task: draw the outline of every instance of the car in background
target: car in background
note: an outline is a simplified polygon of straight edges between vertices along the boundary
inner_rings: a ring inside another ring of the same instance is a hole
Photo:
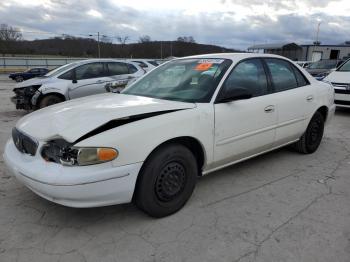
[[[333,85],[335,92],[335,104],[340,107],[346,107],[350,108],[350,59],[349,59],[334,71],[329,74],[324,80],[324,81],[329,82]]]
[[[48,73],[50,71],[46,68],[41,68],[31,68],[22,72],[11,73],[9,76],[10,79],[17,81],[15,82],[20,82],[33,78],[37,77],[42,76]]]
[[[290,60],[276,55],[245,53],[225,53],[187,57],[173,60],[156,68],[123,90],[121,94],[102,94],[65,102],[31,113],[20,120],[12,132],[12,138],[5,144],[4,159],[12,174],[27,187],[42,197],[65,206],[78,207],[92,207],[134,202],[142,210],[154,217],[163,217],[175,213],[183,207],[192,194],[198,177],[278,148],[289,145],[302,154],[310,154],[316,151],[322,140],[325,125],[334,115],[334,91],[331,85],[315,79]]]
[[[148,72],[158,66],[158,63],[156,61],[143,59],[132,59],[134,60],[130,60],[135,63],[136,63],[143,69],[147,72]]]
[[[16,106],[16,109],[23,109],[28,110],[41,108],[68,100],[101,93],[110,92],[112,88],[117,88],[122,89],[128,84],[135,80],[145,73],[137,64],[121,60],[107,59],[90,59],[64,65],[50,72],[43,76],[28,80],[17,84],[13,90],[16,95],[11,99]]]
[[[303,68],[305,68],[309,66],[312,62],[313,61],[296,61],[297,64]]]
[[[306,69],[310,74],[318,80],[322,80],[324,78],[331,72],[341,65],[344,61],[345,60],[319,60],[319,61],[311,63]]]

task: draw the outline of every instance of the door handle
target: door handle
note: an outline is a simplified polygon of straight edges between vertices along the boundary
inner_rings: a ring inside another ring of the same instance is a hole
[[[310,95],[306,97],[306,99],[309,103],[310,102],[315,98],[311,95]]]
[[[270,113],[275,111],[275,107],[272,105],[270,105],[266,107],[265,106],[264,110],[266,113]]]
[[[104,81],[102,80],[97,80],[96,83],[102,83]]]

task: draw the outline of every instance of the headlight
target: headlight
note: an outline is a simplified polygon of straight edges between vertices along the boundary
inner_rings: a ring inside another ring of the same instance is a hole
[[[115,148],[97,147],[76,147],[72,146],[67,142],[61,139],[57,140],[51,141],[44,145],[41,151],[41,155],[46,161],[58,163],[69,166],[80,166],[98,164],[114,160],[118,157],[118,152]]]
[[[42,86],[40,85],[32,85],[34,86],[29,86],[24,89],[24,93],[27,95],[32,95]]]
[[[325,72],[321,73],[314,77],[318,80],[321,81],[322,80],[330,74],[330,71]]]
[[[77,164],[80,165],[89,165],[101,163],[111,161],[115,159],[118,155],[118,151],[112,148],[80,148],[79,150],[78,148],[77,160]]]

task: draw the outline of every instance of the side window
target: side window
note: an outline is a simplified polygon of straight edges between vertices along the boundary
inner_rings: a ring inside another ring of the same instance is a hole
[[[308,80],[306,78],[296,67],[292,65],[291,68],[292,66],[296,79],[297,79],[298,87],[305,86],[310,84]]]
[[[147,64],[141,61],[132,61],[138,64],[141,68],[147,68],[148,67]]]
[[[37,74],[35,73],[39,73],[39,70],[35,68],[34,68],[30,70],[30,73]]]
[[[76,79],[79,80],[94,78],[103,77],[106,75],[104,69],[104,67],[102,63],[89,63],[91,64],[86,64],[78,67],[75,69],[76,73]]]
[[[127,64],[123,63],[115,62],[106,63],[108,64],[109,75],[111,76],[115,75],[119,75],[128,74],[129,72],[129,70]]]
[[[129,73],[132,74],[136,73],[138,70],[134,65],[130,64],[128,64]]]
[[[64,73],[57,77],[60,79],[69,80],[73,80],[74,76],[74,69],[70,70]]]
[[[226,80],[224,86],[224,90],[236,88],[245,88],[252,91],[253,97],[264,95],[268,93],[267,86],[267,81],[265,72],[262,64],[259,59],[250,59],[240,63],[235,67]]]
[[[272,81],[276,92],[284,91],[298,87],[297,81],[294,74],[293,70],[290,65],[289,62],[278,59],[268,58],[270,59],[265,59],[266,62],[269,69],[271,73]]]

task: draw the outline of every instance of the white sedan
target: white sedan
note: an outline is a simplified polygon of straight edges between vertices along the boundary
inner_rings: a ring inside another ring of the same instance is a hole
[[[348,59],[345,63],[335,70],[330,73],[324,80],[324,81],[329,82],[334,86],[335,92],[335,104],[340,107],[345,107],[350,108],[350,59]]]
[[[53,202],[72,207],[92,207],[133,202],[151,216],[160,217],[169,215],[179,210],[191,196],[198,177],[266,152],[291,144],[299,152],[308,154],[316,151],[322,140],[325,123],[331,119],[334,113],[334,91],[331,85],[313,79],[309,74],[289,60],[280,56],[242,53],[193,56],[174,60],[160,66],[134,83],[120,94],[104,94],[69,101],[34,112],[21,119],[13,130],[12,138],[7,142],[4,155],[5,162],[16,178],[37,194]]]

